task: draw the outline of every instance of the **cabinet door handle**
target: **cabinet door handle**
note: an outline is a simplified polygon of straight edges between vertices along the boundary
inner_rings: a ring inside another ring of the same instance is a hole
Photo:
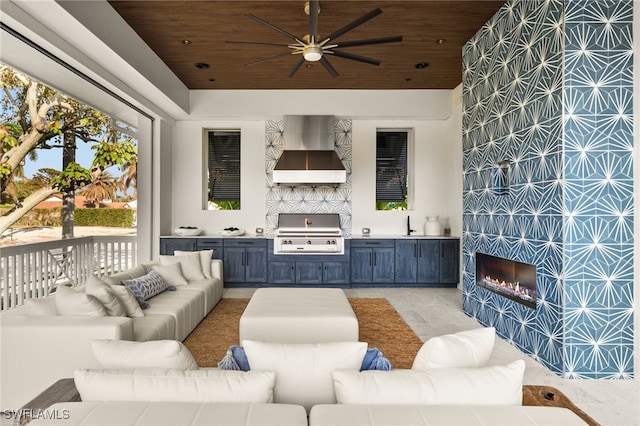
[[[371,267],[372,265],[372,253],[369,253],[369,263]]]
[[[377,266],[377,253],[374,253],[374,266]]]
[[[418,249],[417,244],[414,244],[414,257],[418,257]]]
[[[419,245],[419,257],[422,257],[422,245]]]

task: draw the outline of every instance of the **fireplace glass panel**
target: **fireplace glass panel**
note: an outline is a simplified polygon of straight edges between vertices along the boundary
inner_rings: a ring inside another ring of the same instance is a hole
[[[536,309],[537,292],[536,277],[537,272],[535,265],[515,261],[478,252],[476,252],[476,285],[501,295],[524,305],[532,309]]]

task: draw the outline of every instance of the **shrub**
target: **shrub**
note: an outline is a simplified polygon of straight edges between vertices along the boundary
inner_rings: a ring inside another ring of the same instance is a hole
[[[130,209],[102,208],[77,208],[75,211],[75,226],[98,226],[121,227],[133,227],[134,210]]]

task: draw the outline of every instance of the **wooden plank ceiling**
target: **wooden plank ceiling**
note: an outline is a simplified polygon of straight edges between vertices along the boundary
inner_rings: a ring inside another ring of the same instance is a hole
[[[376,8],[380,8],[383,13],[339,37],[337,42],[402,35],[403,41],[395,43],[345,47],[342,51],[383,61],[378,66],[329,55],[324,55],[339,74],[335,79],[319,62],[305,62],[292,77],[287,77],[301,56],[287,54],[291,49],[285,46],[230,44],[225,41],[247,41],[289,45],[289,38],[245,16],[250,13],[300,38],[309,33],[309,18],[304,11],[305,1],[156,1],[116,0],[109,2],[116,10],[189,89],[452,89],[461,83],[461,50],[464,44],[505,2],[501,0],[449,1],[414,0],[410,1],[321,1],[318,19],[318,34],[322,38]],[[246,64],[283,54],[275,58],[253,65]],[[198,68],[195,64],[209,64],[208,68]],[[421,68],[415,66],[421,62],[429,65]],[[446,41],[439,45],[440,38]]]

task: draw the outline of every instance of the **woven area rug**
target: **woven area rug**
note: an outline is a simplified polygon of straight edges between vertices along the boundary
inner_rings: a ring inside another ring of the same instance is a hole
[[[359,332],[360,340],[368,343],[369,347],[377,347],[390,361],[394,368],[410,368],[417,353],[423,343],[385,298],[351,298],[349,300],[359,323]],[[191,352],[200,367],[215,367],[224,356],[229,346],[239,344],[239,320],[250,299],[241,299],[225,298],[220,301],[209,314],[186,339],[184,343]]]

